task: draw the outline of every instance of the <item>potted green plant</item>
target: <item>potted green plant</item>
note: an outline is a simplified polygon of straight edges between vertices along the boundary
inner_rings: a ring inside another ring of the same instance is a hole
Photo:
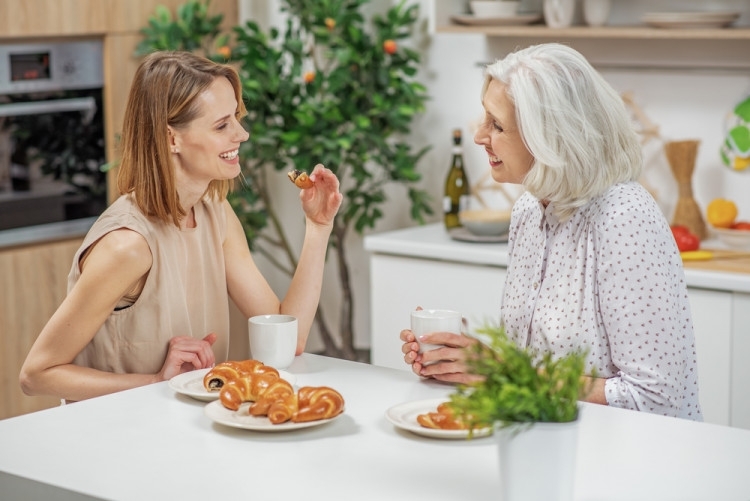
[[[401,185],[411,204],[410,217],[421,224],[432,211],[428,194],[415,186],[421,178],[416,166],[428,148],[414,149],[406,139],[413,119],[423,111],[427,97],[425,87],[415,79],[421,55],[408,45],[418,19],[418,5],[402,1],[381,15],[366,16],[362,8],[370,0],[347,0],[312,2],[305,0],[281,0],[280,5],[287,22],[283,34],[277,27],[265,32],[252,20],[232,29],[231,38],[218,30],[222,17],[209,15],[208,1],[190,0],[179,9],[175,19],[162,7],[150,20],[137,55],[159,49],[200,51],[214,60],[235,64],[242,78],[248,115],[245,123],[251,139],[241,147],[243,184],[229,199],[244,226],[251,248],[289,276],[297,266],[293,241],[282,220],[280,209],[274,202],[270,187],[273,174],[294,168],[309,172],[316,163],[323,163],[339,177],[344,198],[331,237],[341,288],[341,300],[338,329],[330,328],[320,306],[315,320],[327,355],[355,359],[353,319],[353,293],[347,252],[352,232],[360,235],[381,220],[387,200],[385,187],[390,184]]]
[[[452,409],[472,428],[494,426],[499,448],[501,482],[505,501],[543,499],[547,501],[572,499],[578,419],[580,407],[578,402],[590,388],[584,375],[586,363],[586,350],[577,350],[560,357],[521,346],[508,337],[503,327],[486,324],[476,330],[477,337],[484,341],[468,348],[467,364],[471,372],[482,377],[481,381],[461,386],[450,396]],[[540,482],[518,481],[529,471],[534,471]]]

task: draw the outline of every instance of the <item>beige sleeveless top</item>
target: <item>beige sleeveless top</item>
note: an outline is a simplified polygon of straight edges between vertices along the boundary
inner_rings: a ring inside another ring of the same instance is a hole
[[[219,336],[213,347],[217,363],[226,360],[228,353],[229,319],[229,305],[222,245],[226,234],[226,216],[221,202],[205,200],[194,207],[196,228],[181,230],[174,225],[148,218],[139,211],[130,196],[120,196],[95,222],[75,256],[68,280],[68,292],[80,277],[79,260],[85,250],[104,235],[116,229],[125,228],[138,232],[148,242],[153,258],[153,263],[141,295],[131,306],[112,312],[91,341],[75,359],[75,364],[115,373],[157,373],[162,367],[166,357],[169,339],[175,336],[190,336],[200,339],[213,332]]]

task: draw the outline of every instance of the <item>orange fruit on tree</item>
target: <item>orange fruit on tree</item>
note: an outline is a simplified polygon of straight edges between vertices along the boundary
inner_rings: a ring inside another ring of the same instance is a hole
[[[729,228],[734,222],[738,214],[738,210],[734,202],[726,199],[718,198],[711,201],[707,207],[707,219],[709,223],[718,228]]]
[[[394,40],[390,39],[383,41],[383,50],[388,54],[394,54],[397,50],[397,44]]]
[[[305,83],[311,83],[315,78],[315,72],[311,71],[308,71],[303,74],[303,79]]]

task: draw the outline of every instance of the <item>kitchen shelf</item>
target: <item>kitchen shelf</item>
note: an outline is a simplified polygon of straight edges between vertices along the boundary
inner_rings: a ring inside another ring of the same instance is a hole
[[[440,33],[473,34],[480,34],[492,37],[526,37],[538,39],[556,39],[560,38],[571,39],[648,40],[694,40],[709,41],[720,40],[737,41],[750,40],[750,27],[734,28],[682,29],[653,28],[645,26],[606,26],[602,27],[574,26],[567,28],[550,28],[544,25],[502,26],[470,26],[455,24],[436,25],[435,32]]]

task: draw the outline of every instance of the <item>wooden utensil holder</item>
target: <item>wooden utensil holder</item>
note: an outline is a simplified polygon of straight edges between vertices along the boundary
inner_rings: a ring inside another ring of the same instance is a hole
[[[685,226],[702,241],[708,237],[707,226],[703,218],[701,210],[693,196],[692,183],[692,176],[694,171],[697,152],[700,141],[696,140],[684,140],[682,141],[673,141],[665,143],[664,148],[671,170],[678,184],[678,198],[672,222],[673,226]]]

